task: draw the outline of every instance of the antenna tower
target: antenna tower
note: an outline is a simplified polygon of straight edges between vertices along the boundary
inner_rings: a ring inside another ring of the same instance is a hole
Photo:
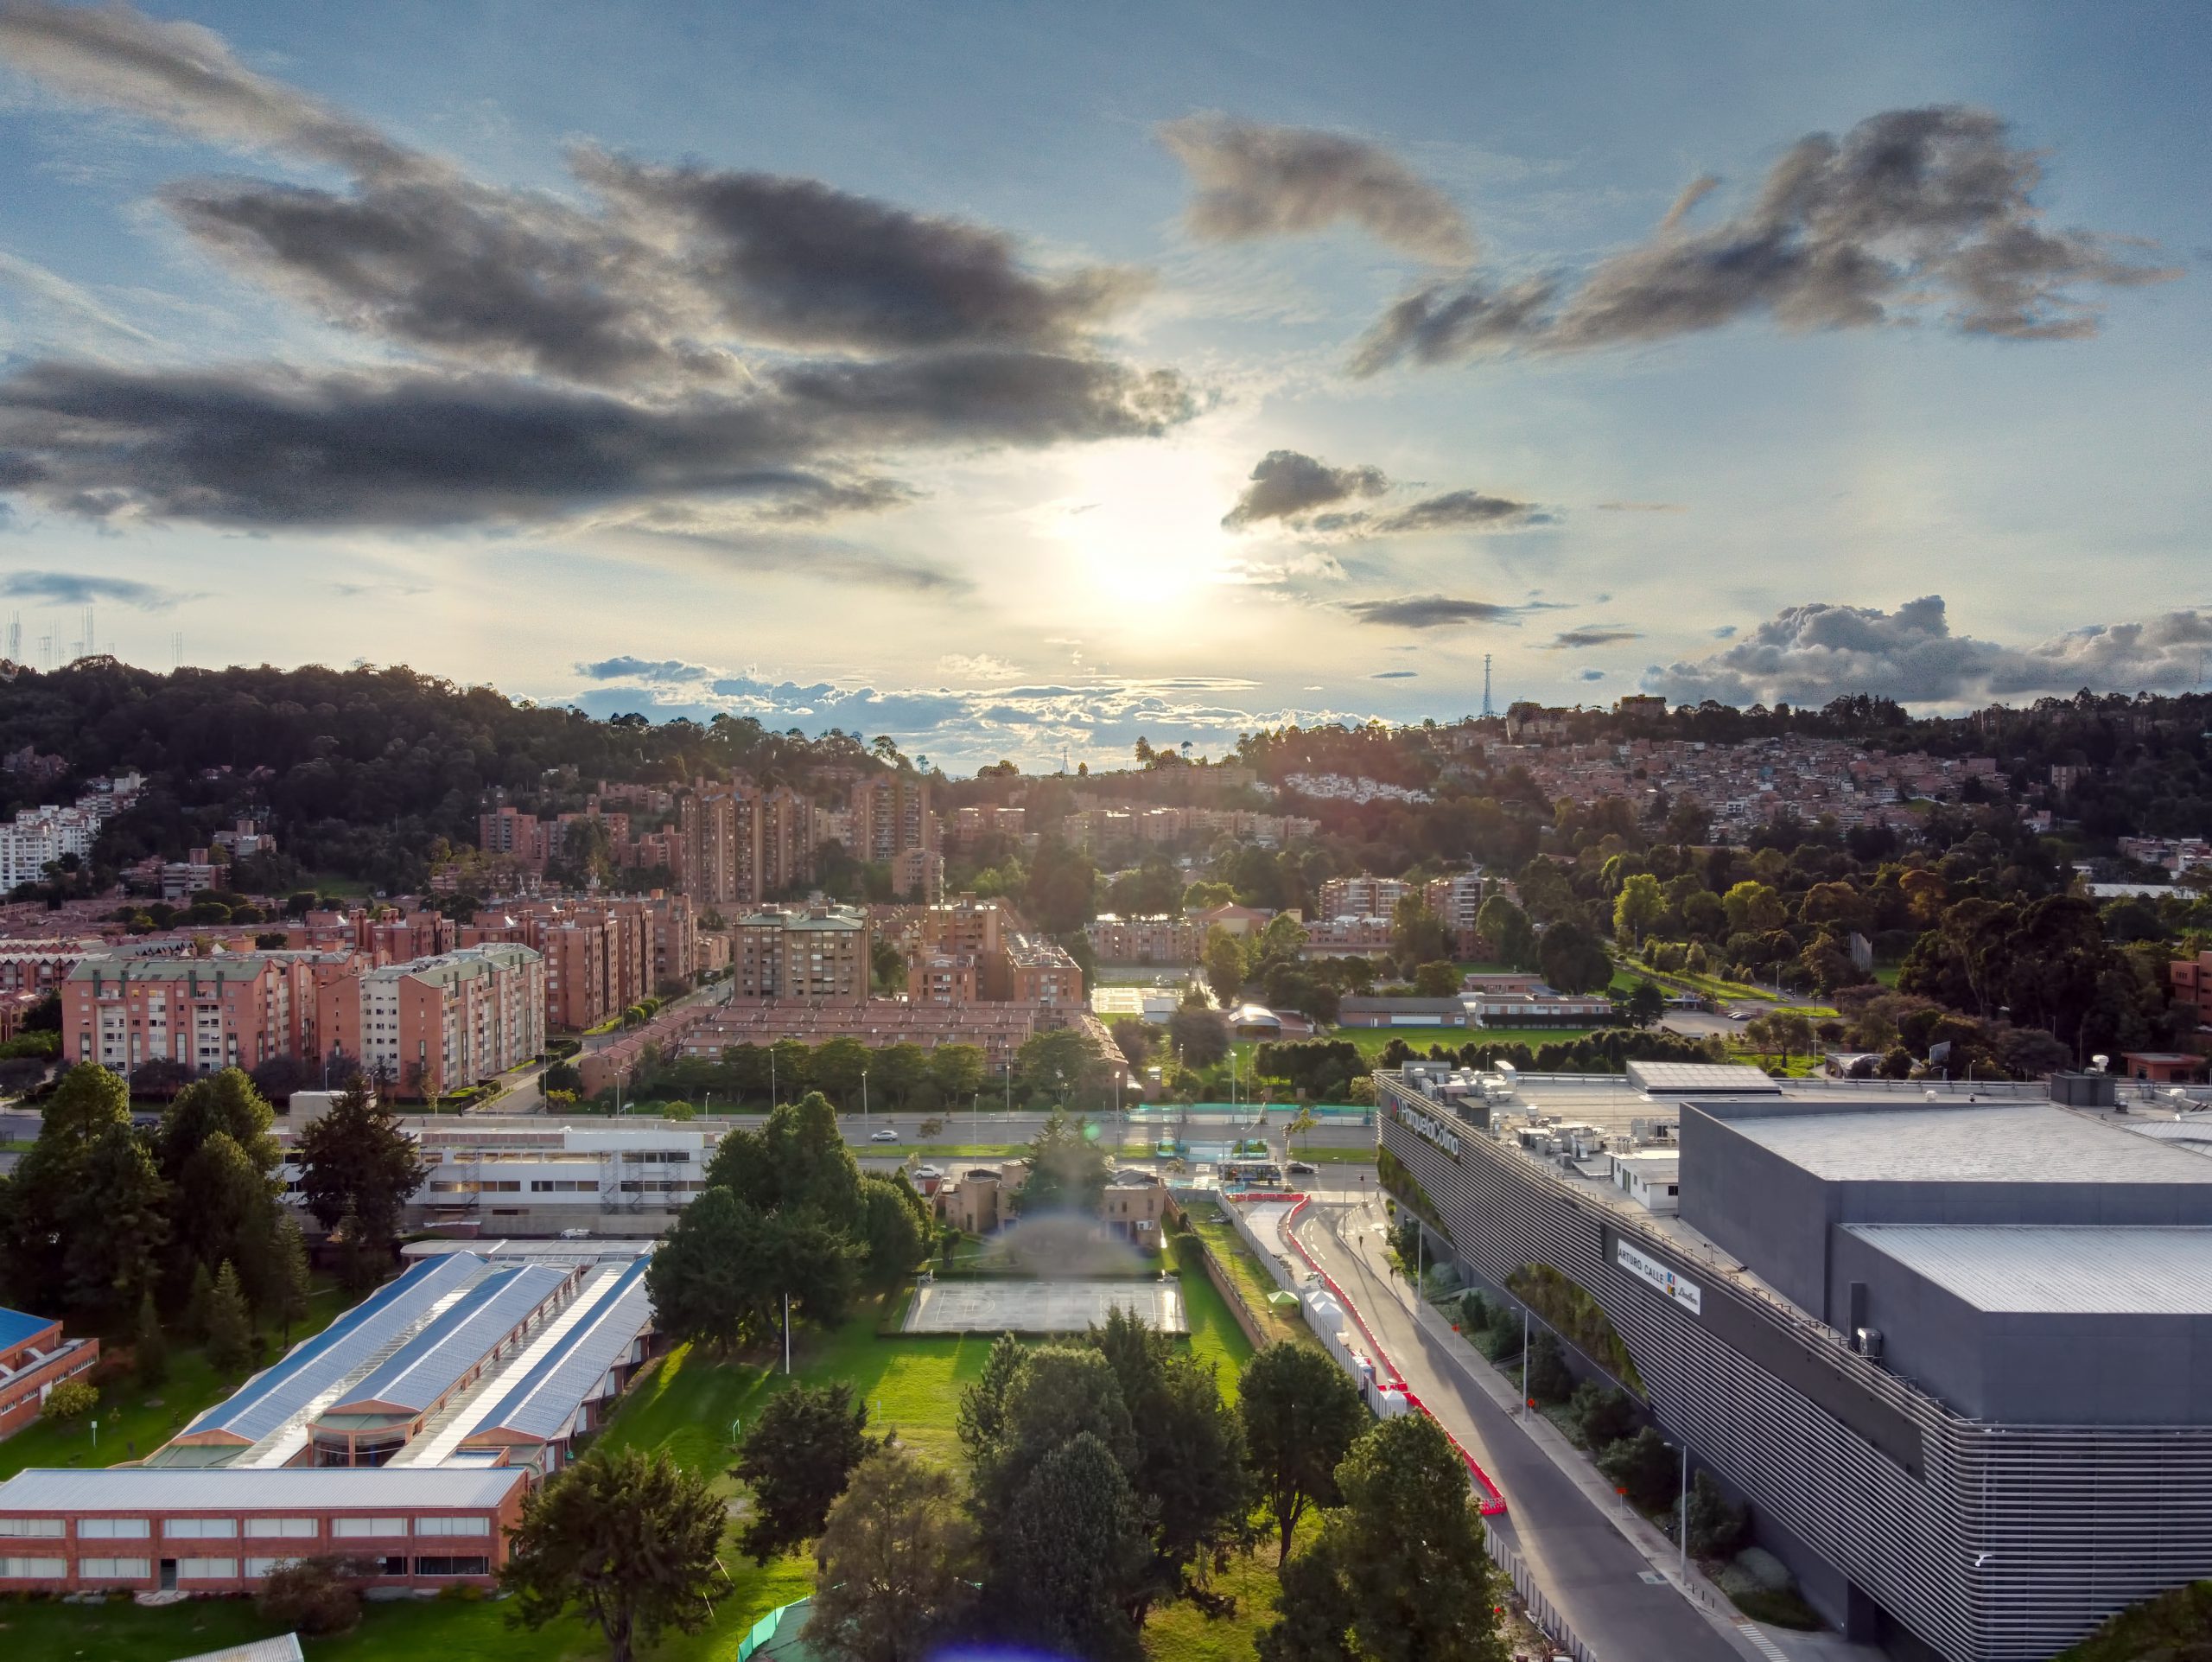
[[[22,663],[22,627],[20,610],[11,614],[7,634],[7,658],[12,662]]]
[[[1486,720],[1493,717],[1494,714],[1491,693],[1491,672],[1492,654],[1485,653],[1484,659],[1484,672],[1483,701],[1481,713],[1482,718]]]

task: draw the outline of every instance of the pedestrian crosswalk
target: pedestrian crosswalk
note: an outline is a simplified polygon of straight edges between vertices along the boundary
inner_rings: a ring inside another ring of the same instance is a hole
[[[1756,1625],[1748,1621],[1738,1621],[1737,1627],[1757,1649],[1771,1662],[1791,1662],[1789,1656],[1772,1639]]]

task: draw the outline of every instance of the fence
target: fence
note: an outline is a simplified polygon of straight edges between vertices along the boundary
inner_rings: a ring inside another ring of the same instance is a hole
[[[1574,1634],[1570,1626],[1541,1591],[1526,1562],[1485,1523],[1484,1538],[1488,1554],[1510,1582],[1528,1617],[1561,1652],[1573,1658],[1574,1662],[1599,1662],[1596,1653]]]

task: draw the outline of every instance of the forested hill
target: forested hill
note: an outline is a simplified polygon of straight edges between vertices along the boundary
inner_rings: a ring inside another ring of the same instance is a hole
[[[466,687],[403,668],[187,668],[165,675],[93,657],[48,674],[22,669],[0,685],[0,756],[63,757],[67,772],[45,775],[34,765],[0,772],[0,812],[69,798],[79,780],[124,770],[145,774],[150,786],[140,809],[113,825],[100,855],[118,863],[156,853],[174,856],[238,812],[264,814],[281,829],[281,851],[303,867],[399,886],[422,881],[424,854],[438,838],[474,844],[478,812],[493,787],[550,807],[575,807],[601,779],[673,783],[742,770],[767,782],[797,782],[833,763],[874,768],[897,756],[886,741],[872,752],[856,738],[770,733],[750,717],[653,723],[639,714],[599,721],[571,709],[515,701],[490,687]]]

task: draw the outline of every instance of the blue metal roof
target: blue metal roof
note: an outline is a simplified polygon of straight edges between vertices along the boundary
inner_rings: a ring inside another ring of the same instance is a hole
[[[53,1325],[54,1320],[8,1309],[0,1309],[0,1353],[11,1350],[29,1341]]]
[[[496,1430],[549,1440],[561,1436],[588,1394],[593,1393],[606,1373],[622,1360],[652,1314],[644,1277],[650,1260],[642,1258],[624,1269],[595,1307],[531,1367],[499,1403],[479,1423],[471,1436]]]
[[[421,1320],[431,1306],[486,1268],[483,1260],[467,1253],[457,1253],[422,1262],[342,1315],[321,1333],[301,1342],[273,1366],[248,1381],[238,1391],[193,1420],[183,1435],[215,1432],[232,1434],[249,1443],[257,1442],[368,1360],[371,1356]]]
[[[568,1267],[528,1265],[489,1274],[411,1338],[328,1411],[356,1411],[372,1403],[417,1412],[427,1410],[511,1334],[536,1307],[555,1293],[572,1273]]]

